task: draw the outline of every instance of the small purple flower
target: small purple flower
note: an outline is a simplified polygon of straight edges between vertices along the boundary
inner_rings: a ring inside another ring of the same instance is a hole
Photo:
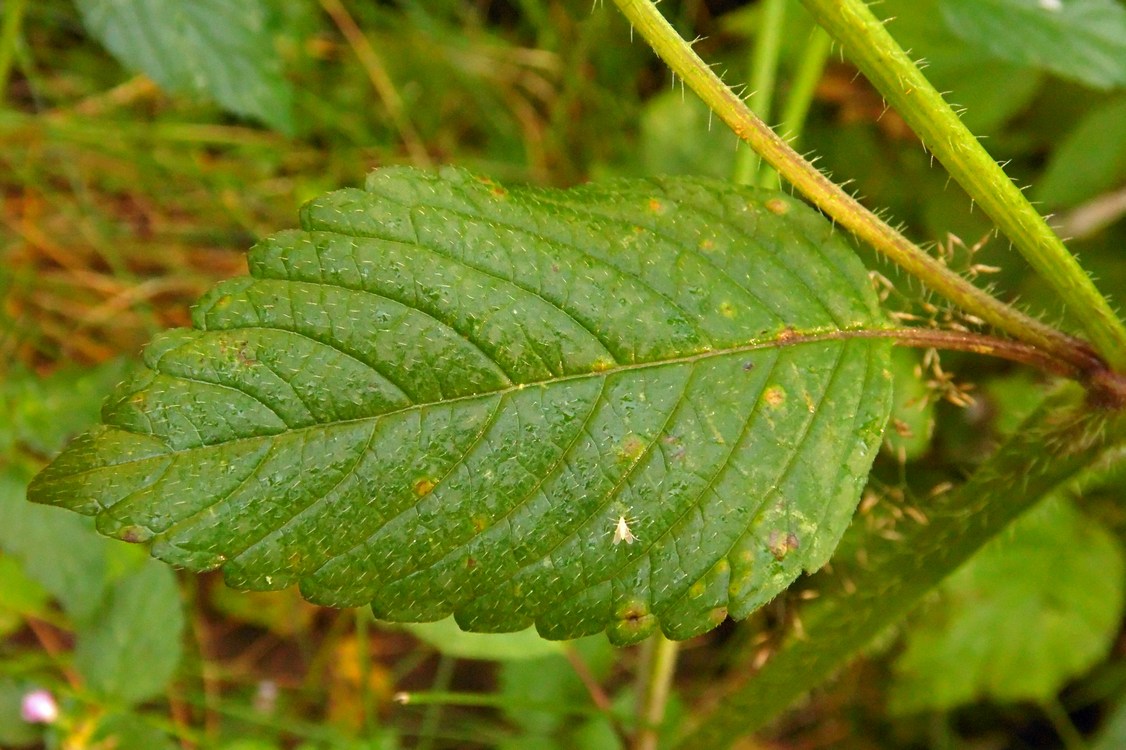
[[[58,719],[59,713],[58,705],[51,693],[44,689],[37,689],[26,693],[23,697],[21,705],[21,716],[25,722],[36,724],[52,724]]]

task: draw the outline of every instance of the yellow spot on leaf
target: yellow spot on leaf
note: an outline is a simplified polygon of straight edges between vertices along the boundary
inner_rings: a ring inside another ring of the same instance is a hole
[[[420,498],[426,496],[432,492],[436,484],[432,479],[425,477],[416,480],[412,487],[415,495]]]
[[[762,398],[763,402],[772,407],[776,408],[782,405],[786,399],[786,392],[782,387],[775,385],[767,388],[764,392]]]

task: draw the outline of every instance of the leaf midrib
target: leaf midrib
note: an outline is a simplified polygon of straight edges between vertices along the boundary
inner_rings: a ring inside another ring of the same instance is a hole
[[[67,478],[75,478],[112,468],[177,457],[199,450],[252,441],[273,439],[277,436],[380,419],[418,410],[489,397],[500,396],[534,387],[547,387],[562,383],[595,377],[607,377],[624,372],[681,364],[688,364],[709,359],[770,349],[821,343],[828,341],[845,341],[858,338],[881,338],[880,334],[894,329],[863,328],[854,328],[797,334],[766,340],[660,360],[617,365],[603,370],[560,376],[542,380],[516,384],[496,390],[460,396],[440,401],[414,403],[404,407],[368,416],[317,423],[266,434],[241,437],[179,449],[172,449],[159,455],[104,464],[94,468],[68,474]],[[149,433],[140,433],[114,425],[108,425],[113,429],[165,441],[161,436]],[[227,387],[254,398],[240,389],[219,382],[201,381],[217,387]],[[176,379],[183,376],[157,372]],[[262,328],[259,326],[247,326],[242,329]]]

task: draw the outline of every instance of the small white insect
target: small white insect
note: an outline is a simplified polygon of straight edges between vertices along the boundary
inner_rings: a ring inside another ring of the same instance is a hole
[[[613,533],[612,544],[617,545],[623,541],[630,545],[638,539],[631,531],[625,516],[620,516],[615,526]]]
[[[1062,0],[1040,0],[1039,4],[1042,9],[1052,12],[1058,12],[1062,10]]]

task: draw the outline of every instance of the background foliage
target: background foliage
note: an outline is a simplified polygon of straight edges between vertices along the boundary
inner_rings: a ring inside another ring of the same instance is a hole
[[[465,642],[425,628],[399,630],[375,624],[364,611],[314,610],[290,592],[240,595],[209,577],[178,576],[129,547],[100,539],[80,517],[22,502],[25,482],[64,442],[94,420],[100,396],[120,377],[120,363],[160,329],[187,323],[186,306],[217,280],[246,271],[242,253],[256,238],[293,225],[300,204],[327,190],[356,185],[376,165],[454,163],[502,181],[561,187],[603,177],[672,174],[730,175],[736,141],[675,85],[615,11],[581,3],[450,0],[375,4],[349,2],[132,3],[152,13],[141,26],[122,22],[128,3],[4,0],[0,68],[8,74],[0,120],[0,290],[0,405],[0,746],[137,747],[616,747],[614,723],[630,723],[638,654],[594,639],[547,647],[529,634]],[[1124,471],[1118,468],[1023,518],[860,661],[761,736],[776,747],[1040,747],[1119,746],[1126,686],[1121,630]],[[1059,17],[1029,14],[1035,0],[889,0],[876,6],[904,47],[929,60],[928,75],[966,110],[964,118],[1047,211],[1106,291],[1126,289],[1126,8],[1115,0],[1061,0]],[[962,270],[1000,268],[989,280],[1027,308],[1057,322],[1062,312],[904,127],[848,65],[833,56],[819,83],[802,142],[826,168]],[[1043,395],[1035,374],[979,358],[943,354],[941,361],[910,353],[897,362],[898,408],[862,504],[857,529],[893,535],[925,520],[932,497],[973,470]],[[737,628],[731,624],[691,642],[684,652],[669,732],[769,651],[775,631],[800,613],[795,592]],[[760,17],[759,4],[665,0],[662,10],[707,58],[740,79]],[[956,324],[958,317],[869,256],[869,267],[890,277],[885,302],[903,317]],[[18,718],[19,699],[33,686],[49,687],[61,700],[63,720],[47,729]],[[781,95],[799,62],[811,22],[793,2],[781,54]],[[396,690],[423,691],[404,707],[389,700]]]

